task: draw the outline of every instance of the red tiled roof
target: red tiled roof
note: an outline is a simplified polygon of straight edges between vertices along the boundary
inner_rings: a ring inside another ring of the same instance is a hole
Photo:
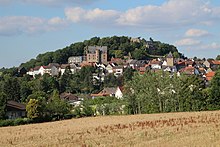
[[[212,60],[212,64],[219,65],[220,65],[220,61],[218,60]]]
[[[206,76],[206,80],[210,81],[214,76],[215,74],[215,72],[213,71],[208,73],[204,76]]]

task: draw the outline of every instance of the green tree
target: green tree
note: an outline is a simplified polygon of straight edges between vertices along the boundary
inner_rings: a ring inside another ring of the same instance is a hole
[[[39,100],[34,99],[30,99],[26,107],[27,115],[28,118],[33,119],[38,119],[42,117],[42,105],[41,105]]]
[[[217,55],[216,60],[220,60],[220,55]]]
[[[156,73],[152,72],[148,72],[143,75],[137,73],[133,76],[132,80],[126,82],[125,87],[126,92],[124,97],[127,102],[127,107],[128,113],[136,114],[139,113],[149,113],[164,112],[187,111],[195,111],[200,110],[205,108],[204,99],[200,97],[202,97],[202,93],[201,91],[204,87],[204,83],[199,77],[195,76],[189,76],[181,75],[181,77],[174,75],[170,75],[170,73],[162,72],[158,72]]]
[[[28,83],[29,82],[24,81],[21,83],[20,90],[21,100],[22,102],[26,102],[26,100],[31,93],[32,95],[32,91]]]
[[[132,53],[132,57],[137,60],[145,59],[146,58],[146,54],[145,50],[139,49],[135,49]]]
[[[117,86],[117,78],[113,75],[115,74],[107,74],[109,75],[105,76],[104,81],[104,87],[113,87]]]
[[[220,107],[220,69],[216,71],[215,75],[211,81],[210,92],[209,107],[209,109],[219,109]]]
[[[6,95],[7,96],[7,100],[12,100],[19,101],[20,97],[20,84],[18,80],[19,79],[15,77],[11,77],[7,75],[4,78],[4,86],[3,91]]]
[[[173,57],[176,58],[180,58],[180,54],[176,51],[173,53]]]
[[[115,53],[115,57],[118,58],[123,58],[124,57],[123,52],[122,50],[115,50],[114,53]]]
[[[6,110],[5,112],[6,106],[6,96],[2,91],[0,94],[0,119],[4,119],[5,118],[5,114]]]
[[[69,113],[69,106],[67,102],[61,99],[60,100],[59,94],[57,90],[55,90],[54,89],[53,94],[47,105],[47,112],[49,112],[49,114],[53,117],[57,117],[57,119],[58,119],[62,118],[65,114]]]
[[[123,78],[124,82],[126,82],[132,79],[133,76],[135,71],[134,69],[128,67],[128,68],[125,69],[123,74]]]

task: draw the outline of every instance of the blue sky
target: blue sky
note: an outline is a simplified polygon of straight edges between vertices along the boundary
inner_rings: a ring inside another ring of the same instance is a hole
[[[36,57],[38,54],[63,48],[75,42],[85,40],[95,36],[102,37],[117,35],[119,36],[142,37],[147,39],[151,37],[155,40],[176,45],[178,50],[187,56],[192,57],[196,56],[202,58],[216,57],[220,52],[220,0],[0,0],[0,67],[8,67],[17,66],[24,62]]]

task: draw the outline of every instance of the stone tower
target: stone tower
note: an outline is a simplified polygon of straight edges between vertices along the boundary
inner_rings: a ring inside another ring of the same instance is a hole
[[[172,53],[170,52],[167,56],[166,58],[167,62],[167,66],[174,66],[174,59]]]

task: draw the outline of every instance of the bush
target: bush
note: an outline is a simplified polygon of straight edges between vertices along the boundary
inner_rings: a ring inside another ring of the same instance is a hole
[[[0,120],[0,127],[11,126],[15,125],[14,124],[14,120]]]
[[[26,124],[26,121],[22,118],[18,118],[13,121],[13,122],[15,126],[20,125]]]
[[[65,114],[64,117],[64,119],[70,119],[74,117],[76,115],[72,114]]]
[[[79,118],[83,116],[82,112],[80,108],[81,107],[76,107],[74,110],[73,115],[77,118]]]
[[[26,118],[18,118],[13,120],[9,119],[5,120],[0,120],[0,127],[10,126],[14,126],[28,124],[33,123],[33,120]]]
[[[86,116],[93,116],[94,115],[94,111],[93,111],[92,107],[85,105],[87,106],[84,106],[83,110],[83,114]]]

